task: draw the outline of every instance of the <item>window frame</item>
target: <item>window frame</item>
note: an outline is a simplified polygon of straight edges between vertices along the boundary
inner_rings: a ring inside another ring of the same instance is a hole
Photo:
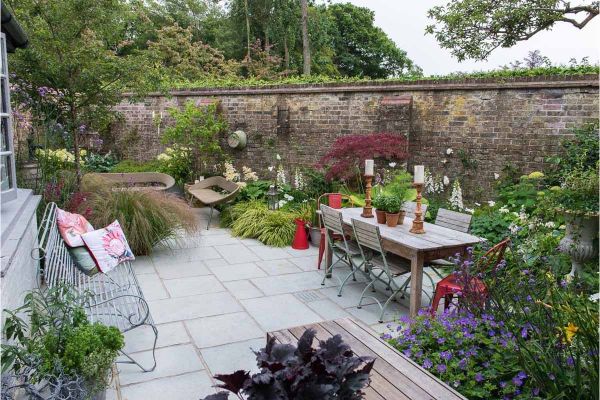
[[[7,171],[7,177],[9,185],[8,189],[0,191],[1,204],[13,200],[17,198],[16,170],[14,149],[13,144],[12,116],[10,100],[10,91],[8,70],[7,57],[6,37],[4,33],[0,33],[0,78],[2,81],[1,89],[3,93],[0,93],[0,103],[6,101],[5,113],[3,111],[4,105],[0,104],[0,119],[6,123],[6,150],[0,148],[0,165],[3,165],[3,159],[6,158],[9,171]]]

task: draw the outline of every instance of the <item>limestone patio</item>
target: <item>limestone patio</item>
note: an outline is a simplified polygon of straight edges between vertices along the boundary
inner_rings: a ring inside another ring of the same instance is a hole
[[[232,236],[229,230],[218,228],[218,218],[213,218],[210,230],[203,229],[208,221],[208,209],[195,209],[201,226],[195,236],[182,238],[177,242],[156,250],[150,257],[137,257],[133,266],[159,331],[156,353],[157,367],[153,372],[143,373],[134,365],[118,364],[119,373],[115,378],[115,390],[109,391],[109,398],[133,400],[175,399],[197,399],[214,392],[213,374],[229,373],[239,369],[257,370],[253,349],[264,347],[266,332],[349,316],[371,326],[378,333],[383,331],[387,322],[408,314],[408,297],[388,306],[383,324],[378,323],[379,308],[374,300],[368,298],[361,310],[356,307],[365,284],[365,278],[357,276],[357,282],[350,281],[345,287],[341,297],[337,296],[337,277],[348,270],[341,265],[334,277],[321,286],[323,270],[316,270],[318,248],[314,247],[302,251],[289,248],[273,248],[251,239],[240,239]],[[126,334],[126,350],[143,362],[150,365],[153,336],[150,328],[140,328]],[[380,288],[374,295],[384,300],[385,288]],[[431,286],[424,286],[428,292],[432,291]],[[429,300],[424,295],[423,305]]]

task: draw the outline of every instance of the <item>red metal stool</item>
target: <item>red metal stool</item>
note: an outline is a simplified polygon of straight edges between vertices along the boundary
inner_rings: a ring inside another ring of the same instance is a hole
[[[339,193],[325,193],[320,196],[317,200],[317,210],[320,210],[320,207],[323,197],[327,196],[327,205],[332,208],[338,209],[342,209],[342,200],[345,199],[349,201],[351,206],[355,205],[350,197],[350,196]],[[317,267],[319,270],[323,258],[326,244],[326,238],[325,240],[326,230],[322,225],[321,218],[319,218],[320,237],[319,249],[318,262]],[[342,240],[341,236],[337,235],[333,235],[332,238],[335,240]]]
[[[431,315],[435,315],[439,306],[441,299],[444,298],[444,309],[448,308],[454,296],[458,296],[467,289],[473,293],[486,296],[487,292],[487,288],[483,281],[475,277],[471,277],[468,283],[469,288],[466,288],[465,282],[454,272],[447,276],[437,283],[430,310]],[[494,246],[489,250],[485,254],[479,261],[474,271],[481,272],[491,267],[495,270],[504,257],[506,249],[510,243],[510,239],[507,238]]]

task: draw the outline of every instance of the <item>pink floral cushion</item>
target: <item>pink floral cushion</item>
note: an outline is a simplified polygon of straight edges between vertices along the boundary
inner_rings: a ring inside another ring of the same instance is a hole
[[[67,245],[71,247],[78,247],[84,245],[81,235],[94,230],[93,226],[81,215],[68,212],[61,209],[57,208],[56,214],[58,229],[61,236]]]
[[[119,264],[130,260],[134,260],[135,258],[128,244],[119,222],[116,220],[105,228],[83,234],[82,238],[86,246],[92,255],[97,265],[101,272],[106,273],[114,269]]]

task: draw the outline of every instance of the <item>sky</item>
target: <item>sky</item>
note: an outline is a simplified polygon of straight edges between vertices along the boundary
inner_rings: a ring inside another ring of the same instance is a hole
[[[493,69],[508,64],[512,61],[521,60],[526,57],[529,51],[538,50],[555,64],[566,63],[573,57],[579,60],[587,56],[592,63],[598,62],[600,50],[600,16],[595,17],[582,31],[567,23],[558,23],[549,31],[540,32],[527,41],[519,43],[513,47],[496,49],[485,62],[467,60],[460,63],[445,49],[440,48],[433,36],[424,34],[425,27],[432,22],[427,16],[427,10],[434,6],[446,4],[447,0],[335,0],[331,2],[349,2],[356,5],[369,8],[375,12],[375,24],[384,30],[393,41],[402,49],[406,51],[409,58],[423,69],[425,75],[435,75],[461,71],[477,71]]]

